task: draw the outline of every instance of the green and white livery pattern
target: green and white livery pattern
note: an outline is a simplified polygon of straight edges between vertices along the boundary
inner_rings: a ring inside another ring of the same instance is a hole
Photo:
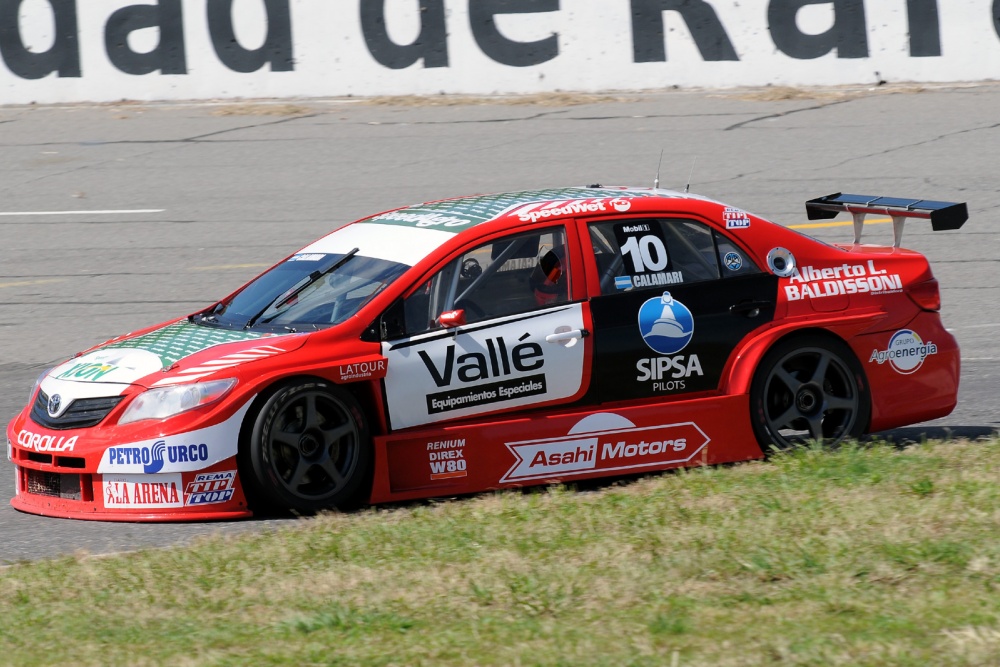
[[[248,331],[232,331],[199,326],[186,321],[179,321],[135,337],[115,340],[81,356],[69,360],[51,370],[42,381],[42,387],[47,395],[59,394],[64,400],[64,405],[75,399],[110,395],[111,387],[119,391],[145,377],[149,377],[153,386],[189,382],[236,365],[285,352],[285,348],[266,344],[286,337]],[[244,341],[253,341],[264,338],[259,344],[249,349],[245,346],[236,351],[204,361],[199,365],[179,370],[175,373],[157,373],[169,370],[178,362],[194,354],[215,346]]]
[[[553,216],[561,213],[559,203],[571,214],[608,210],[614,201],[624,202],[631,198],[646,197],[683,196],[668,191],[621,188],[571,187],[474,196],[415,205],[381,214],[338,229],[303,249],[299,253],[346,254],[356,250],[359,255],[413,266],[459,234],[480,224],[518,212],[527,207],[542,207],[543,213],[531,214],[528,218]]]
[[[119,341],[103,346],[102,350],[121,348],[136,349],[153,353],[160,358],[163,368],[168,368],[179,360],[213,346],[233,342],[258,339],[265,335],[261,333],[248,331],[235,331],[211,328],[190,323],[186,321],[180,321],[140,336]]]
[[[534,202],[587,200],[607,198],[663,196],[663,192],[632,190],[576,187],[515,192],[471,197],[419,205],[384,213],[363,222],[419,228],[429,228],[456,233],[469,227],[494,219],[515,208]]]

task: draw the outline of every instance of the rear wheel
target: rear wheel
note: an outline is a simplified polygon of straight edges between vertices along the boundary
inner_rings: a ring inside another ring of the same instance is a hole
[[[813,335],[799,337],[780,342],[764,356],[752,381],[750,396],[753,428],[759,444],[766,451],[772,447],[783,449],[799,444],[817,441],[833,444],[848,438],[861,437],[868,425],[871,407],[870,394],[862,367],[849,347],[839,340],[822,336]]]
[[[257,488],[271,504],[283,509],[308,512],[334,507],[354,506],[369,489],[373,456],[366,420],[356,399],[347,391],[319,380],[299,380],[280,387],[267,399],[257,414],[250,438],[249,457]]]

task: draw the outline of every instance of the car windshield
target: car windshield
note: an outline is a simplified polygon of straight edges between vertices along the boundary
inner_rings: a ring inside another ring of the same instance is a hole
[[[257,278],[228,300],[192,317],[192,321],[199,324],[234,329],[254,329],[270,331],[289,331],[316,330],[341,323],[353,315],[374,296],[409,268],[403,264],[362,256],[355,249],[347,253],[301,253],[293,256]]]

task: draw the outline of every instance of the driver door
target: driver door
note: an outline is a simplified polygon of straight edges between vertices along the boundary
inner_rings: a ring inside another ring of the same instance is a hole
[[[551,227],[541,230],[498,238],[459,254],[397,306],[395,314],[400,334],[382,342],[383,355],[388,359],[388,371],[383,381],[392,430],[522,408],[570,403],[582,396],[587,389],[589,360],[586,316],[583,303],[571,300],[573,274],[568,257],[565,227]]]

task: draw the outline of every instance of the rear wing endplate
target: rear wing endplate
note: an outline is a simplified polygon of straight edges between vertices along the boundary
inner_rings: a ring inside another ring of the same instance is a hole
[[[831,195],[810,200],[806,202],[808,220],[832,219],[842,212],[850,213],[854,220],[854,244],[860,244],[865,218],[868,214],[879,214],[891,216],[893,224],[894,247],[900,247],[904,223],[907,218],[930,219],[933,231],[960,229],[969,217],[966,203],[959,203],[836,193]]]

